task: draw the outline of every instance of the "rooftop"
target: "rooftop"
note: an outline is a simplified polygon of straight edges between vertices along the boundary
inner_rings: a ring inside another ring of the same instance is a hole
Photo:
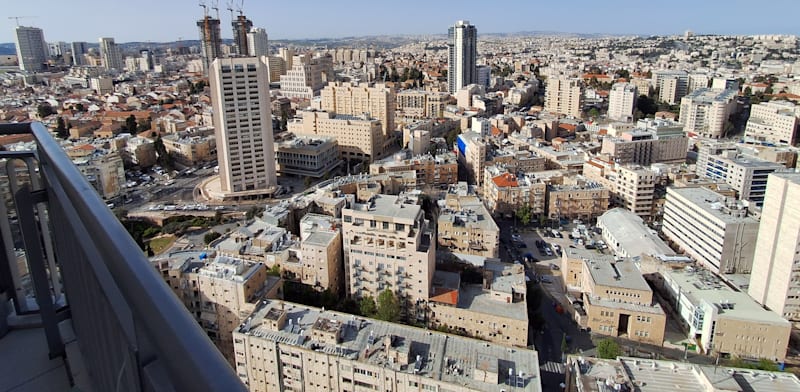
[[[236,332],[257,337],[264,340],[345,358],[350,360],[388,368],[398,372],[413,374],[478,390],[541,391],[537,353],[532,350],[513,348],[393,323],[384,322],[280,301],[263,301],[261,305]],[[310,330],[324,328],[336,328],[338,336],[336,344],[312,337]],[[276,312],[285,312],[288,321],[278,330],[263,322],[267,315]],[[396,351],[407,354],[408,364],[398,360],[390,360],[387,352]],[[483,379],[481,375],[475,375],[476,369],[497,373],[496,381]],[[514,375],[510,381],[508,376],[510,372]]]
[[[614,208],[601,215],[598,219],[598,225],[603,227],[604,238],[608,232],[607,240],[621,253],[631,257],[639,256],[643,254],[648,255],[673,255],[674,251],[658,237],[658,235],[646,226],[641,217],[628,210],[620,208]]]
[[[723,196],[711,190],[704,187],[688,188],[681,188],[669,187],[667,195],[667,204],[670,200],[669,194],[677,195],[687,200],[701,210],[719,220],[725,223],[749,223],[758,224],[758,219],[748,215],[747,208],[743,206],[736,200],[729,200]]]
[[[600,285],[630,289],[634,290],[651,291],[650,287],[643,278],[641,273],[634,263],[627,261],[615,262],[613,256],[601,254],[591,250],[566,247],[564,251],[568,258],[579,259],[588,265],[591,276],[596,285]]]
[[[359,211],[367,212],[376,217],[381,217],[390,219],[415,221],[421,210],[421,206],[417,204],[412,198],[380,194],[373,197],[366,203],[355,203],[352,209],[346,209],[343,211]]]

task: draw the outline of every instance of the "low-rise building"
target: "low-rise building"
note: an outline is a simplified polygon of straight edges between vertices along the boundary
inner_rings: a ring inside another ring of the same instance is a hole
[[[510,349],[506,346],[441,333],[437,332],[278,301],[266,301],[232,334],[235,344],[237,373],[250,391],[263,392],[289,388],[296,390],[358,391],[363,390],[421,391],[451,391],[458,392],[496,390],[517,391],[541,391],[538,356],[535,351],[522,348]]]
[[[659,119],[655,120],[649,119],[639,121],[634,129],[620,132],[615,136],[603,138],[601,153],[610,155],[614,161],[620,164],[634,163],[642,165],[649,165],[655,163],[682,163],[686,160],[689,139],[685,135],[680,124],[670,120]]]
[[[635,257],[645,255],[652,256],[671,255],[675,253],[670,247],[659,238],[657,233],[645,225],[641,217],[631,211],[620,208],[615,208],[608,211],[598,218],[597,227],[601,230],[604,241],[615,254],[621,257]]]
[[[477,196],[461,196],[448,194],[443,202],[438,219],[437,230],[438,234],[437,238],[439,246],[448,249],[454,253],[465,254],[488,257],[499,257],[499,228],[484,205]]]
[[[525,273],[522,264],[513,264],[487,259],[483,265],[483,284],[461,284],[458,273],[438,271],[434,275],[433,292],[428,303],[428,314],[430,327],[454,332],[508,346],[524,347],[528,345],[528,322],[526,295]]]
[[[515,175],[502,166],[490,166],[485,169],[484,189],[483,194],[485,205],[492,214],[515,214],[518,209],[526,206],[530,209],[532,216],[537,217],[545,216],[547,211],[547,186],[552,176],[560,176],[561,172],[535,173],[526,173],[520,172],[520,176]]]
[[[166,151],[180,163],[187,166],[191,166],[201,162],[215,160],[217,156],[216,138],[213,133],[209,134],[182,132],[166,134],[162,139]]]
[[[101,150],[89,145],[84,145],[73,148],[91,152],[90,154],[72,157],[72,160],[78,169],[103,199],[108,200],[114,199],[123,195],[126,183],[124,165],[121,155],[116,152],[109,152]]]
[[[740,202],[731,198],[726,198],[706,188],[681,188],[669,187],[667,191],[666,202],[664,206],[663,233],[681,249],[699,263],[715,273],[731,274],[736,273],[751,273],[759,224],[759,220]]]
[[[783,362],[786,356],[791,330],[791,323],[772,311],[765,309],[746,293],[731,288],[717,276],[707,270],[688,267],[684,269],[663,269],[660,273],[660,279],[655,279],[680,317],[682,321],[688,328],[690,338],[697,342],[702,352],[723,355],[733,355],[740,358],[755,359],[765,358],[771,361]]]
[[[563,283],[568,291],[579,292],[586,313],[576,312],[576,318],[580,325],[590,328],[594,333],[613,336],[623,336],[627,339],[659,346],[663,343],[666,320],[666,315],[658,303],[654,302],[652,290],[643,277],[638,267],[629,259],[615,260],[614,256],[599,254],[595,251],[573,248],[564,248],[562,254]]]
[[[451,152],[440,153],[434,156],[430,154],[410,156],[409,152],[401,152],[377,162],[371,163],[369,169],[371,174],[391,173],[405,171],[414,171],[417,176],[417,184],[421,186],[433,186],[437,187],[456,184],[458,181],[458,162],[455,154]]]
[[[320,178],[330,174],[334,170],[342,164],[336,138],[328,136],[295,135],[296,136],[275,144],[276,151],[277,169],[278,173],[307,177]]]
[[[575,219],[590,220],[599,216],[608,209],[610,198],[609,190],[605,188],[597,182],[591,181],[582,176],[564,177],[561,184],[552,184],[547,186],[547,214],[550,219]]]

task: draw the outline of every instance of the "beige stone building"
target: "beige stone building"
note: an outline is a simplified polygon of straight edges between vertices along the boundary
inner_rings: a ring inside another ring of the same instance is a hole
[[[403,155],[394,155],[377,162],[370,164],[370,174],[375,174],[399,172],[404,171],[414,171],[417,176],[417,184],[421,186],[437,186],[457,184],[458,180],[458,166],[456,155],[451,152],[446,152],[435,156],[428,154],[402,158]]]
[[[437,332],[278,301],[267,301],[233,333],[236,356],[236,372],[251,392],[262,392],[280,390],[348,391],[389,390],[398,392],[415,391],[451,391],[455,392],[501,390],[509,391],[541,391],[538,356],[535,351],[522,348],[510,349],[504,346]]]
[[[528,323],[526,295],[525,273],[522,264],[513,264],[487,259],[483,266],[483,283],[479,285],[461,284],[458,273],[437,271],[434,277],[434,292],[428,303],[428,314],[431,327],[447,330],[496,343],[509,346],[524,347],[528,345]]]
[[[438,234],[437,239],[440,247],[447,248],[456,253],[495,258],[499,256],[499,228],[482,202],[477,196],[460,196],[453,194],[448,194],[445,199],[438,218]]]
[[[224,256],[217,256],[212,259],[206,257],[206,251],[189,251],[185,252],[170,253],[167,257],[155,259],[153,264],[168,284],[231,364],[235,364],[232,333],[255,309],[259,301],[266,298],[276,298],[281,295],[281,278],[268,276],[265,264]]]
[[[286,74],[279,76],[280,87],[280,91],[283,96],[290,98],[311,99],[315,96],[319,95],[320,90],[330,81],[335,79],[333,71],[332,60],[330,56],[322,56],[312,57],[308,55],[291,56],[291,62],[285,59],[287,70]]]
[[[359,116],[366,114],[380,121],[385,139],[389,140],[396,128],[395,117],[396,105],[396,94],[394,89],[384,84],[377,84],[370,86],[364,84],[344,82],[331,82],[320,92],[322,110],[333,113],[346,115]]]
[[[463,162],[464,166],[467,168],[469,180],[481,189],[483,181],[483,176],[486,160],[487,147],[480,134],[472,131],[462,133],[458,136],[456,141],[459,161]]]
[[[335,219],[327,215],[307,214],[300,220],[300,250],[299,257],[302,268],[300,279],[302,283],[310,286],[319,291],[328,290],[334,293],[340,293],[343,288],[342,239],[340,223]]]
[[[376,195],[363,203],[356,203],[342,211],[345,273],[346,290],[348,295],[355,298],[360,298],[368,295],[377,298],[380,293],[387,289],[391,290],[403,300],[412,305],[428,300],[435,264],[436,244],[430,222],[424,219],[424,213],[415,199],[405,196]],[[415,313],[413,306],[408,312]]]
[[[684,132],[696,134],[703,137],[718,139],[725,136],[724,131],[725,125],[729,118],[736,108],[736,103],[735,98],[739,90],[716,90],[705,88],[701,88],[690,93],[681,99],[680,115],[679,118],[684,127]]]
[[[795,324],[800,323],[800,298],[796,295],[800,288],[800,252],[800,209],[797,204],[800,197],[800,174],[792,173],[772,173],[769,177],[764,205],[756,243],[755,254],[759,256],[754,259],[749,288],[749,294],[758,302]]]
[[[582,176],[575,176],[573,177],[564,177],[562,184],[552,184],[547,187],[547,214],[550,219],[579,219],[588,220],[598,217],[608,209],[610,198],[609,190],[605,188],[599,183],[589,180]]]
[[[433,92],[418,90],[405,90],[397,93],[397,116],[409,119],[439,118],[443,116],[444,109],[451,99],[449,94],[441,92]]]
[[[618,336],[631,340],[660,346],[663,342],[666,323],[666,315],[659,305],[653,301],[653,292],[634,263],[630,260],[615,261],[613,256],[599,254],[595,251],[573,248],[563,248],[562,259],[563,283],[568,291],[579,292],[582,299],[585,314],[577,313],[578,322],[583,326],[590,328],[592,332],[603,335]]]
[[[669,120],[640,120],[635,129],[620,132],[615,136],[603,138],[601,153],[610,155],[614,161],[621,164],[632,163],[643,165],[649,165],[653,163],[682,163],[686,161],[689,141],[682,129],[680,124]]]
[[[544,110],[550,112],[577,118],[581,118],[583,107],[583,81],[578,78],[557,77],[548,79],[545,91],[545,105]]]
[[[385,139],[380,120],[363,116],[338,115],[322,111],[303,111],[301,115],[301,120],[296,119],[291,121],[287,124],[288,130],[296,134],[328,136],[336,138],[342,158],[359,160],[367,162],[382,158],[385,153],[384,145]]]
[[[180,163],[187,166],[191,166],[199,162],[208,161],[213,160],[217,158],[216,139],[215,135],[195,135],[180,133],[174,133],[163,136],[162,139],[166,151]]]
[[[488,210],[493,214],[513,214],[524,205],[529,207],[533,216],[541,216],[546,214],[547,204],[547,189],[548,179],[529,173],[519,177],[497,166],[490,166],[485,169],[485,175],[483,197]]]
[[[125,185],[126,181],[125,177],[124,164],[121,155],[116,152],[111,153],[98,150],[89,145],[86,145],[77,147],[78,150],[89,151],[91,154],[71,158],[74,164],[103,199],[107,200],[116,198],[122,195],[125,190]]]
[[[330,136],[314,136],[297,135],[293,137],[276,143],[276,151],[277,169],[280,173],[306,177],[320,178],[330,174],[335,169],[340,166],[342,162],[337,140]]]
[[[785,359],[791,331],[791,323],[772,311],[765,309],[746,293],[731,288],[717,276],[706,270],[689,268],[685,269],[663,269],[655,281],[661,288],[689,331],[689,338],[695,341],[703,352],[710,354],[727,354],[748,359],[765,359],[781,362]]]
[[[795,145],[798,139],[798,117],[800,117],[800,108],[793,103],[786,101],[770,101],[757,104],[751,106],[750,116],[746,125],[745,134],[746,139],[762,142],[767,142],[780,145]]]

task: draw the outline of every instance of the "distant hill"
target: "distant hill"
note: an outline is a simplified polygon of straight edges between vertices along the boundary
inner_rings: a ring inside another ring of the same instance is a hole
[[[16,50],[15,45],[14,43],[0,43],[0,55],[12,55],[16,54]]]

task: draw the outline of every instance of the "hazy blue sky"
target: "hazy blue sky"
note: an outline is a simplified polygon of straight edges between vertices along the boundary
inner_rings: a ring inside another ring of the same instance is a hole
[[[447,26],[460,19],[470,20],[478,29],[478,33],[529,31],[537,30],[584,33],[635,34],[678,34],[690,29],[697,33],[742,34],[800,34],[800,0],[673,0],[665,1],[643,0],[504,0],[405,0],[395,1],[371,0],[245,0],[243,9],[255,26],[265,28],[271,39],[315,38],[389,34],[417,34],[446,33]],[[14,21],[7,16],[37,16],[30,19],[21,19],[20,24],[43,28],[47,41],[96,41],[101,36],[113,36],[118,42],[141,41],[171,41],[180,38],[197,40],[198,32],[195,23],[203,14],[196,0],[1,0],[0,42],[13,42]],[[230,17],[226,0],[220,0],[223,38],[231,38]]]

